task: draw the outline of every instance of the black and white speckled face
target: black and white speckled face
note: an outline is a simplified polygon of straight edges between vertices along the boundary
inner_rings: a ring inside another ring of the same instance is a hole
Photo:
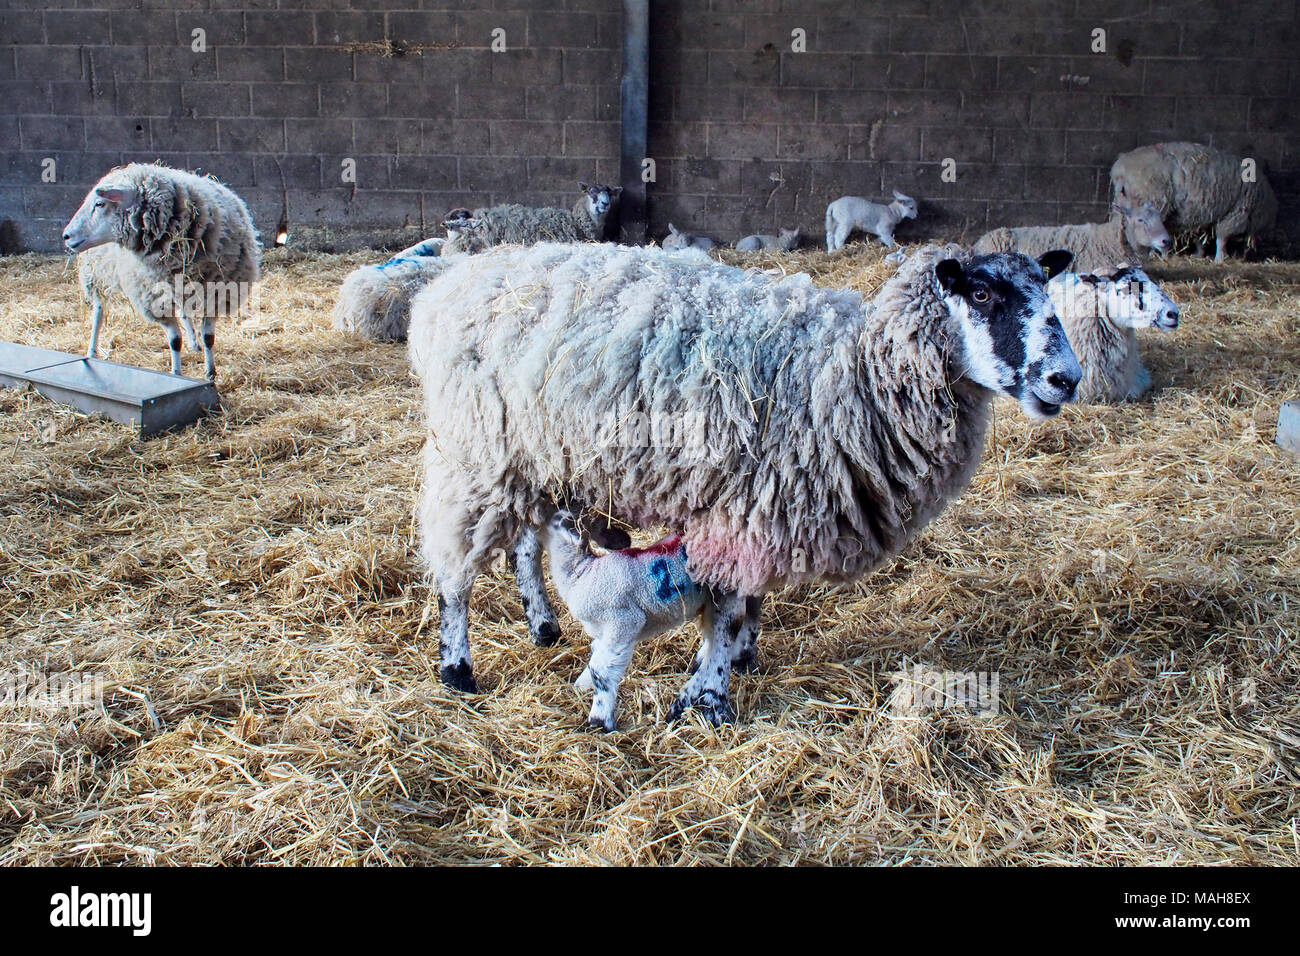
[[[1178,307],[1140,267],[1126,265],[1120,267],[1113,275],[1100,277],[1102,285],[1101,292],[1106,296],[1107,314],[1113,321],[1133,329],[1154,328],[1172,330],[1178,326],[1180,315]]]
[[[470,210],[465,208],[457,208],[448,212],[442,223],[449,237],[454,238],[463,231],[472,228],[477,225],[478,221],[474,219]]]
[[[608,212],[612,202],[612,193],[609,187],[599,184],[590,184],[580,182],[579,186],[586,193],[588,209],[594,219]]]
[[[1063,271],[1069,264],[1070,253],[1055,251],[1044,254],[1037,262],[1019,253],[1000,253],[975,257],[964,266],[953,258],[938,263],[934,271],[951,314],[957,319],[962,334],[964,369],[967,375],[984,386],[1015,398],[1030,417],[1044,418],[1056,415],[1063,403],[1073,400],[1082,372],[1046,290],[1047,272]]]

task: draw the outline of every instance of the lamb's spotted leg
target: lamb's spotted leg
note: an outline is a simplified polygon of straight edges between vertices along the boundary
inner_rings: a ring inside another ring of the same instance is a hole
[[[763,598],[759,596],[745,598],[745,614],[741,628],[732,648],[732,670],[742,673],[749,673],[758,669],[757,645],[760,629],[759,623]],[[704,642],[693,659],[688,673],[693,674],[702,666],[708,642]]]
[[[543,551],[535,529],[526,526],[520,531],[509,559],[514,572],[522,606],[534,644],[544,647],[554,645],[561,635],[558,618],[546,591],[542,568]]]
[[[96,294],[93,302],[91,322],[92,322],[90,341],[86,357],[97,358],[98,341],[103,319],[103,303],[101,298]]]
[[[634,611],[627,611],[616,616],[606,623],[593,643],[590,663],[579,679],[579,689],[590,688],[593,692],[593,701],[588,720],[589,725],[610,732],[616,729],[615,712],[618,688],[634,651],[639,636],[645,625],[644,615]]]
[[[215,381],[214,343],[215,339],[215,316],[205,315],[202,321],[202,336],[206,378],[210,381]]]
[[[703,617],[704,645],[701,649],[701,664],[691,676],[669,711],[669,720],[676,720],[688,709],[695,708],[715,726],[734,721],[735,715],[729,701],[729,684],[732,648],[744,621],[746,600],[732,592],[714,592],[711,603],[706,603]]]
[[[456,690],[468,693],[477,693],[478,689],[473,676],[468,631],[468,611],[472,589],[472,578],[470,583],[462,586],[440,581],[437,586],[440,623],[439,647],[440,657],[440,676],[443,683]]]

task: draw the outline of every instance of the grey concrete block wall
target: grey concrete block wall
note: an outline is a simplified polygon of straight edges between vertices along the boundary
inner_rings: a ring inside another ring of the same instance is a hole
[[[901,226],[900,237],[941,234],[970,237],[991,225],[1105,218],[1108,166],[1117,152],[1156,140],[1197,139],[1257,157],[1282,198],[1281,220],[1292,248],[1300,246],[1300,12],[1297,0],[1032,0],[652,0],[649,151],[657,172],[647,191],[651,235],[663,235],[668,221],[726,239],[794,223],[817,235],[828,200],[845,193],[884,197],[895,187],[919,198],[922,220]],[[622,0],[5,0],[0,16],[0,239],[4,249],[57,249],[59,231],[92,182],[116,162],[157,159],[214,173],[244,195],[268,241],[287,202],[294,237],[346,246],[398,232],[432,232],[448,207],[504,201],[571,204],[576,179],[615,180],[618,168]],[[1106,30],[1106,53],[1089,50],[1097,27]],[[494,29],[505,30],[506,52],[490,50]],[[343,182],[343,160],[355,160],[357,183]],[[206,51],[190,49],[195,29],[205,30]],[[792,50],[794,29],[804,30],[806,53]],[[945,159],[954,163],[955,182],[942,179]]]

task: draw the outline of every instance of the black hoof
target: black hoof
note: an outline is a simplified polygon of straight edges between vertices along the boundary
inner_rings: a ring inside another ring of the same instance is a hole
[[[749,648],[733,659],[731,667],[732,672],[745,673],[752,673],[757,671],[759,667],[759,663],[757,653],[753,648]]]
[[[616,723],[612,717],[608,723],[593,717],[589,717],[587,723],[588,729],[605,733],[613,733],[616,729]]]
[[[549,621],[544,621],[533,634],[532,638],[535,645],[539,647],[549,647],[555,645],[561,636],[561,632],[558,626],[554,623]]]
[[[478,688],[473,676],[471,666],[467,663],[459,663],[441,669],[440,674],[442,682],[449,687],[460,692],[470,694],[478,694]]]
[[[716,727],[735,722],[736,716],[726,696],[720,697],[710,689],[701,692],[692,700],[684,694],[678,697],[669,710],[668,721],[674,722],[681,718],[688,709],[695,709],[711,724]]]

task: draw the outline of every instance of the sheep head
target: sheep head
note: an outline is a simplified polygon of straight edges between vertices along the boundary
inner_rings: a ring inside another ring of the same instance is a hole
[[[69,252],[76,253],[104,244],[121,240],[126,233],[128,216],[141,204],[141,193],[137,187],[129,183],[100,182],[87,195],[81,206],[63,230],[62,240]]]
[[[1073,256],[1058,249],[1044,254],[1036,261],[1018,253],[998,253],[976,257],[965,263],[950,258],[938,262],[933,271],[950,316],[957,324],[962,353],[958,366],[968,377],[991,390],[1001,392],[1017,400],[1031,418],[1047,418],[1058,414],[1063,403],[1073,400],[1082,372],[1046,289],[1047,274],[1065,270]]]

